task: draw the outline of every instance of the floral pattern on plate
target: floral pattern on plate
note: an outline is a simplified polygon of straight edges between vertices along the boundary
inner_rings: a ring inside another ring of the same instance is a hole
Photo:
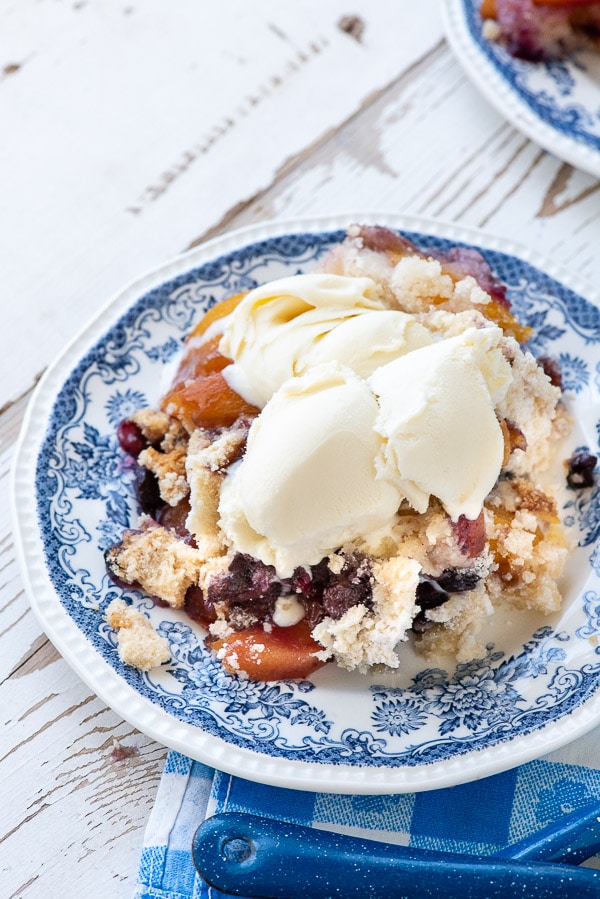
[[[309,269],[345,233],[338,229],[275,233],[195,265],[193,257],[173,263],[174,273],[154,276],[151,288],[130,291],[88,342],[54,367],[54,386],[41,385],[22,436],[22,453],[15,472],[16,528],[23,542],[22,560],[42,586],[27,584],[35,611],[65,656],[102,697],[139,728],[189,754],[230,771],[281,785],[323,788],[323,766],[328,789],[349,792],[387,792],[428,788],[462,781],[518,763],[536,744],[527,738],[543,731],[550,747],[552,729],[558,727],[555,743],[577,736],[577,723],[565,728],[563,720],[582,708],[586,728],[600,717],[600,707],[592,714],[586,705],[600,684],[600,564],[597,547],[600,528],[600,488],[564,494],[564,521],[577,546],[570,564],[564,613],[551,622],[529,621],[508,639],[501,631],[490,639],[486,657],[451,669],[426,665],[408,645],[406,667],[398,674],[355,675],[328,666],[303,682],[255,683],[228,675],[203,645],[203,631],[181,613],[158,607],[137,591],[115,588],[105,573],[101,552],[136,520],[131,461],[118,448],[114,425],[141,403],[156,403],[164,383],[164,372],[194,320],[222,297],[263,281]],[[522,321],[535,327],[534,352],[560,358],[578,423],[575,445],[597,446],[600,425],[600,309],[539,268],[485,242],[479,246],[498,276],[507,283],[510,297]],[[113,598],[124,595],[147,614],[171,644],[172,661],[145,674],[123,665],[117,656],[115,632],[103,621],[103,611]],[[406,219],[402,232],[423,249],[470,243],[459,229],[431,227]],[[246,753],[270,763],[258,776],[238,761]],[[24,534],[35,519],[40,539],[31,547]],[[22,486],[35,471],[34,497]],[[483,749],[486,763],[474,762]],[[68,624],[70,639],[61,637]]]

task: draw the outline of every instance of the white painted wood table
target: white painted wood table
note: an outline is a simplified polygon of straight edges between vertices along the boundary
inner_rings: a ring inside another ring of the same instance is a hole
[[[31,391],[42,372],[69,339],[125,282],[207,238],[236,226],[274,218],[366,211],[414,213],[478,227],[539,250],[597,284],[600,279],[600,182],[540,150],[491,109],[464,75],[444,41],[437,0],[409,2],[313,0],[288,5],[272,0],[226,0],[220,4],[123,0],[45,0],[5,0],[0,10],[0,646],[0,897],[130,897],[143,833],[167,751],[127,725],[95,698],[52,648],[30,611],[14,556],[8,509],[10,456]]]

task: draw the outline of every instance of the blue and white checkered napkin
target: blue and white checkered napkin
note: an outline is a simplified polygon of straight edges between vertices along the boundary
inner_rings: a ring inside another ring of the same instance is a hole
[[[422,848],[488,855],[533,833],[564,815],[600,798],[600,728],[575,742],[545,757],[512,770],[462,786],[412,794],[373,796],[356,796],[303,792],[261,785],[215,771],[174,752],[169,754],[145,836],[135,899],[216,899],[225,895],[207,886],[195,872],[190,850],[194,831],[206,816],[224,811],[247,812],[305,825]],[[600,867],[600,855],[594,865]]]

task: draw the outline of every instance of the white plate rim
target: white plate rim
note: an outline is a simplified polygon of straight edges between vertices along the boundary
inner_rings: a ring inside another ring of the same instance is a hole
[[[523,101],[481,51],[469,32],[465,9],[465,0],[441,0],[442,20],[447,40],[457,60],[471,81],[490,104],[515,127],[540,146],[560,159],[595,176],[600,178],[600,153],[592,147],[561,131],[539,118],[531,107]]]
[[[600,721],[600,693],[569,714],[532,733],[451,759],[415,767],[365,768],[282,759],[232,745],[193,726],[179,722],[133,689],[94,651],[61,604],[45,569],[35,507],[34,474],[38,448],[44,434],[46,421],[67,372],[137,297],[166,281],[222,254],[266,238],[301,232],[319,232],[347,228],[351,223],[378,224],[406,231],[420,232],[505,253],[527,262],[600,307],[600,296],[582,278],[528,248],[469,227],[420,217],[371,212],[303,219],[272,221],[233,230],[157,267],[118,292],[73,339],[39,381],[27,409],[15,450],[11,473],[10,499],[16,554],[28,598],[40,625],[62,656],[89,688],[121,717],[159,743],[227,773],[270,785],[304,790],[354,794],[394,794],[452,786],[504,771],[554,750],[591,730]]]

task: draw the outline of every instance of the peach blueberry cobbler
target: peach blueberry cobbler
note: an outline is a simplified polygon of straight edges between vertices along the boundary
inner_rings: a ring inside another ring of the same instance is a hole
[[[482,0],[480,10],[483,21],[483,33],[485,37],[502,44],[512,56],[535,62],[560,60],[579,50],[600,50],[600,2],[587,0]]]
[[[561,396],[560,373],[552,359],[536,359],[522,347],[532,333],[514,317],[504,289],[478,251],[461,248],[428,255],[388,228],[353,226],[313,273],[284,278],[231,297],[208,310],[187,338],[174,380],[157,409],[142,408],[118,427],[120,447],[137,459],[137,497],[142,514],[137,525],[105,554],[108,570],[115,581],[141,589],[161,604],[182,610],[207,630],[207,643],[226,669],[259,680],[306,677],[331,659],[348,670],[401,665],[401,644],[410,637],[425,654],[451,653],[460,661],[482,653],[478,630],[500,601],[546,614],[560,609],[559,580],[568,551],[552,494],[538,482],[570,424]],[[122,660],[145,669],[166,660],[168,647],[119,600],[110,604],[106,619],[117,629]],[[589,460],[577,459],[570,466],[575,486],[590,476]]]

